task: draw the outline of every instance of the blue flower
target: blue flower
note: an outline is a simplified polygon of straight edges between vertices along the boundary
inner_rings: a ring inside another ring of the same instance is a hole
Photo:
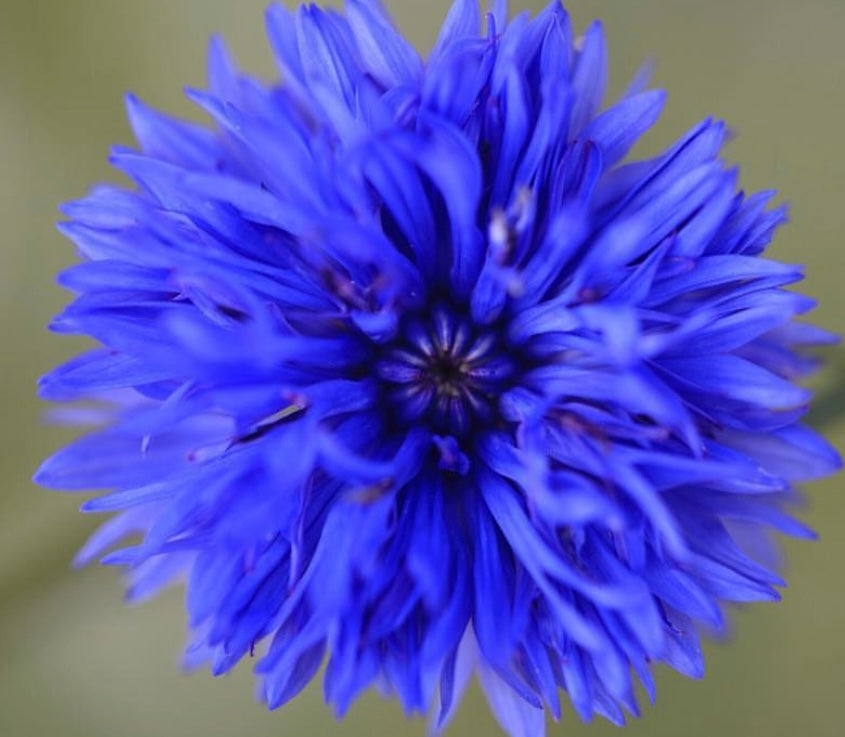
[[[813,302],[785,287],[802,279],[801,269],[762,256],[785,211],[767,207],[773,193],[745,196],[718,154],[726,133],[722,123],[706,119],[659,157],[626,164],[632,145],[658,118],[665,96],[637,85],[602,113],[606,69],[604,36],[598,23],[576,40],[561,5],[510,20],[501,1],[483,23],[475,0],[457,0],[426,62],[397,32],[376,0],[348,0],[345,15],[308,6],[293,14],[274,4],[266,22],[282,81],[268,86],[238,72],[217,39],[211,45],[209,90],[187,93],[214,121],[213,129],[170,119],[129,96],[127,108],[139,150],[116,148],[110,160],[136,187],[102,186],[66,208],[62,228],[85,258],[59,278],[78,297],[52,324],[54,331],[88,335],[103,345],[50,373],[40,385],[49,400],[93,400],[99,428],[45,462],[38,482],[67,490],[108,490],[82,505],[85,512],[115,512],[78,556],[128,568],[130,599],[143,599],[177,579],[187,582],[188,665],[206,663],[219,675],[256,653],[264,700],[274,709],[295,696],[325,663],[325,696],[342,715],[361,691],[377,683],[409,712],[433,712],[436,729],[447,723],[471,674],[477,674],[501,725],[515,737],[542,735],[545,710],[559,718],[561,690],[584,720],[598,713],[619,724],[636,709],[632,672],[653,699],[652,662],[664,662],[692,678],[704,672],[698,631],[720,631],[727,602],[777,599],[782,580],[765,565],[770,531],[808,537],[812,534],[788,515],[798,483],[836,470],[837,454],[801,422],[811,394],[793,383],[815,367],[799,350],[832,337],[795,319]]]

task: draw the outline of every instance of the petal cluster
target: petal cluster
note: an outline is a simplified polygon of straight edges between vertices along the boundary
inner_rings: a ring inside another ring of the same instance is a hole
[[[175,120],[127,98],[137,149],[114,149],[111,160],[136,186],[101,186],[65,208],[64,231],[84,258],[59,279],[77,298],[51,325],[55,331],[88,335],[102,345],[45,376],[40,395],[54,401],[92,400],[98,428],[47,461],[37,475],[42,485],[69,490],[103,489],[82,510],[113,513],[78,556],[128,568],[130,598],[144,599],[175,580],[185,580],[191,641],[185,660],[221,674],[254,655],[265,702],[275,709],[296,695],[325,664],[324,694],[342,715],[361,691],[375,684],[396,696],[407,713],[432,713],[437,729],[447,722],[470,675],[477,673],[499,722],[515,737],[542,735],[545,711],[560,718],[562,691],[582,719],[598,714],[618,723],[637,711],[634,678],[654,697],[650,664],[661,661],[694,678],[704,672],[698,633],[724,627],[724,603],[776,599],[783,581],[771,569],[771,532],[812,535],[788,514],[797,483],[831,473],[840,463],[833,449],[800,422],[811,395],[794,383],[815,369],[801,349],[833,338],[796,319],[813,302],[788,288],[803,277],[800,268],[768,260],[763,252],[786,213],[769,206],[773,193],[746,196],[720,157],[725,125],[706,119],[657,158],[631,162],[628,151],[660,115],[665,96],[636,82],[620,101],[603,110],[607,58],[600,24],[576,39],[562,5],[509,19],[501,1],[482,19],[476,0],[457,0],[426,60],[396,31],[377,0],[348,0],[344,14],[307,5],[294,13],[274,4],[266,21],[281,80],[268,85],[238,72],[219,39],[211,43],[208,89],[187,94],[214,121],[211,128]]]

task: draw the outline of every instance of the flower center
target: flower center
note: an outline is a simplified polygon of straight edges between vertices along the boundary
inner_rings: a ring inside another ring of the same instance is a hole
[[[509,356],[496,331],[475,329],[469,322],[458,317],[450,309],[438,307],[429,320],[417,318],[409,319],[403,327],[401,338],[385,350],[377,365],[377,372],[386,385],[391,407],[404,422],[424,421],[435,432],[459,436],[467,433],[474,423],[492,419],[499,396],[509,383],[515,371],[515,363]]]

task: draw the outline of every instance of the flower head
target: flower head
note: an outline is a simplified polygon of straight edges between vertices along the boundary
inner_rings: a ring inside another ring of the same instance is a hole
[[[726,128],[705,120],[657,158],[625,164],[632,146],[661,113],[663,93],[634,89],[602,113],[606,48],[599,24],[575,40],[565,10],[555,2],[534,19],[522,14],[508,23],[503,2],[482,22],[476,0],[457,0],[426,62],[398,33],[376,0],[347,0],[346,12],[270,7],[266,22],[282,81],[268,85],[238,73],[218,40],[210,48],[210,89],[188,94],[215,121],[212,129],[164,117],[130,96],[127,110],[140,147],[114,150],[112,161],[136,187],[103,186],[66,208],[63,229],[86,259],[60,277],[79,296],[52,325],[59,332],[88,334],[103,345],[46,376],[40,393],[52,400],[96,399],[103,426],[46,461],[37,478],[48,487],[109,490],[84,504],[85,512],[116,512],[79,554],[129,568],[131,598],[145,598],[179,577],[186,579],[191,664],[205,662],[222,674],[258,648],[263,698],[275,708],[299,693],[326,660],[325,695],[342,714],[361,691],[377,682],[410,713],[434,711],[436,726],[446,723],[470,674],[477,672],[500,723],[514,736],[542,734],[544,708],[559,717],[561,690],[583,718],[637,713],[631,672],[652,696],[651,662],[663,662],[690,676],[702,675],[698,628],[721,629],[725,602],[776,599],[782,580],[755,556],[772,529],[801,537],[811,534],[785,512],[796,495],[792,485],[833,471],[839,459],[822,440],[799,423],[811,395],[791,382],[814,368],[797,350],[830,337],[794,319],[813,303],[785,287],[801,279],[801,270],[762,257],[785,211],[767,208],[772,193],[745,197],[719,156]]]

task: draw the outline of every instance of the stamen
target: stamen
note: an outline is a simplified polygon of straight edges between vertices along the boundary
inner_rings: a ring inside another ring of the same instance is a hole
[[[494,331],[476,329],[467,321],[457,317],[447,308],[438,305],[429,321],[417,319],[404,326],[402,343],[388,347],[376,367],[377,374],[388,384],[390,404],[404,421],[424,421],[435,431],[446,436],[463,436],[475,422],[488,421],[493,414],[499,397],[514,374],[515,366]]]

